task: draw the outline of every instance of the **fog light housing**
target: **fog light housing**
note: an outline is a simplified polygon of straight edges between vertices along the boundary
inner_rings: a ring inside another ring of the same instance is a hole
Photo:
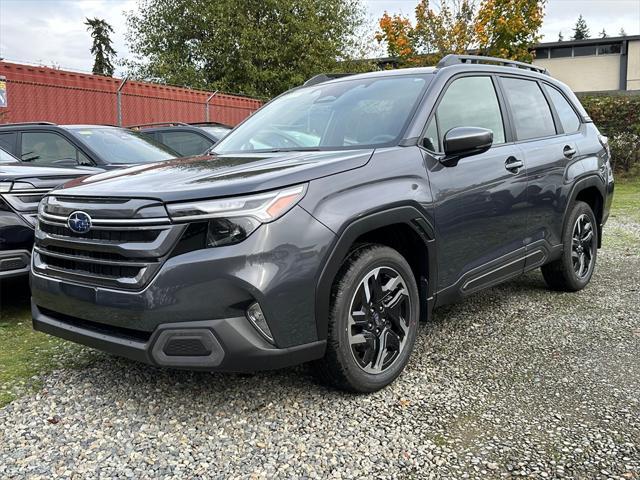
[[[257,302],[255,302],[249,306],[246,312],[246,315],[248,319],[252,324],[270,343],[274,344],[274,340],[271,332],[267,323],[264,315],[260,306]]]

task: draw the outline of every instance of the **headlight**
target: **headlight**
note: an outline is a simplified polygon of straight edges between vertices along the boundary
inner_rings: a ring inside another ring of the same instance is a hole
[[[238,243],[246,238],[263,223],[267,223],[275,220],[285,214],[303,198],[306,190],[306,185],[300,185],[280,190],[246,196],[168,204],[167,209],[173,222],[198,222],[202,220],[207,220],[206,247],[224,246]]]

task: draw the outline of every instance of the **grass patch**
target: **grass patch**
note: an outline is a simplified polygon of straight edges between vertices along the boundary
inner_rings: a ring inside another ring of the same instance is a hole
[[[633,222],[640,223],[640,177],[629,179],[616,180],[613,203],[611,209],[610,217],[622,220],[632,220]]]
[[[28,306],[28,284],[22,281],[13,281],[0,284],[1,293],[0,302],[0,407],[4,406],[23,393],[40,388],[42,375],[56,368],[78,367],[88,365],[95,356],[90,350],[79,345],[37,332],[32,329],[30,312]]]

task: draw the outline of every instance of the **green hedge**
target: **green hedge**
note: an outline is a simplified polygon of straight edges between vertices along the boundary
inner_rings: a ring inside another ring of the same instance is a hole
[[[613,168],[619,172],[635,174],[640,173],[640,94],[632,92],[583,94],[579,95],[582,104],[601,132],[609,138],[612,154]]]

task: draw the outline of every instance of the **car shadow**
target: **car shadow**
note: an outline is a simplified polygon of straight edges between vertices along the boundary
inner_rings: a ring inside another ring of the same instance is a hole
[[[259,371],[249,374],[217,373],[159,368],[101,353],[90,368],[96,371],[86,376],[90,382],[95,383],[96,395],[110,395],[110,385],[117,385],[112,401],[117,401],[124,387],[129,398],[145,403],[151,391],[157,398],[167,393],[175,400],[177,395],[181,398],[180,402],[195,402],[197,406],[203,398],[207,398],[210,406],[236,400],[241,401],[243,408],[258,410],[272,404],[286,402],[309,402],[324,398],[341,399],[348,402],[354,395],[326,387],[317,381],[309,365],[305,365],[272,371]],[[437,309],[431,319],[419,329],[417,343],[424,343],[431,334],[467,335],[474,318],[482,318],[484,312],[496,307],[496,302],[509,301],[513,296],[528,295],[535,291],[542,302],[546,294],[555,294],[546,290],[542,277],[538,274],[529,274],[502,285],[472,295],[473,302],[465,301]],[[437,368],[437,355],[434,360],[420,358],[418,366],[413,360],[408,368]],[[388,395],[401,388],[402,376],[399,382],[373,395]],[[468,322],[460,321],[461,316],[468,317]],[[509,295],[505,295],[505,290],[509,290]],[[173,408],[168,403],[165,408]]]

